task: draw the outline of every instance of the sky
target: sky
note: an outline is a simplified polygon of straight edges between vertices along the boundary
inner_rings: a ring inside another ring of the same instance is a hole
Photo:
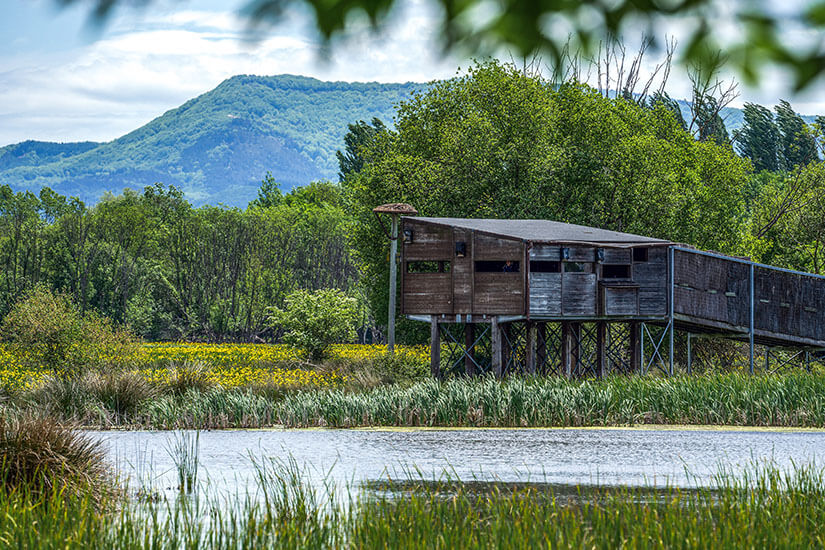
[[[305,13],[290,11],[283,22],[252,41],[246,22],[237,15],[246,0],[155,0],[148,9],[123,5],[101,26],[90,22],[87,3],[59,9],[55,0],[4,0],[0,5],[0,146],[31,139],[50,141],[107,141],[123,135],[193,97],[209,91],[225,79],[238,74],[299,74],[326,80],[400,82],[424,82],[452,76],[471,61],[454,53],[445,57],[440,50],[436,8],[428,0],[403,0],[376,36],[363,22],[353,21],[354,28],[343,42],[336,44],[330,57],[321,55],[311,20]],[[819,83],[803,95],[794,97],[783,85],[783,78],[769,78],[757,88],[743,88],[735,106],[751,101],[771,106],[781,98],[790,100],[796,109],[805,114],[825,114],[825,84]],[[673,97],[687,97],[690,86],[676,67],[667,88]],[[678,37],[680,30],[678,21],[660,32]],[[648,56],[648,70],[657,62],[656,53]]]

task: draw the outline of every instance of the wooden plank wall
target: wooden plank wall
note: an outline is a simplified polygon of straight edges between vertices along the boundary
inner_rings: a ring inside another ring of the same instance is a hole
[[[766,331],[776,334],[787,334],[825,341],[825,281],[810,277],[756,267],[754,273],[756,302],[755,303],[755,327],[757,331]]]
[[[401,266],[402,273],[402,312],[406,314],[451,314],[453,310],[453,286],[452,263],[450,273],[407,273],[405,264]],[[454,249],[452,229],[430,224],[416,223],[410,220],[403,220],[403,229],[411,229],[413,233],[412,243],[403,243],[403,262],[416,261],[453,261]]]
[[[747,327],[749,323],[749,269],[747,265],[721,258],[709,257],[682,251],[674,251],[674,264],[675,268],[674,281],[674,313],[724,323],[738,327]]]
[[[473,253],[473,261],[502,261],[511,260],[519,262],[521,272],[515,273],[502,272],[498,273],[474,273],[473,286],[473,312],[477,314],[493,314],[516,315],[524,313],[524,280],[523,271],[528,267],[524,265],[524,244],[519,241],[498,238],[474,232]]]
[[[748,329],[750,310],[749,281],[749,264],[681,251],[675,251],[675,312],[696,318],[719,322],[744,330]],[[754,270],[754,327],[757,334],[779,338],[786,336],[825,341],[825,280],[756,266]]]
[[[529,306],[531,314],[540,315],[561,315],[561,287],[562,273],[531,273],[529,275]],[[534,245],[530,250],[529,261],[545,261],[560,262],[560,246]]]
[[[467,314],[472,313],[473,303],[473,252],[472,231],[465,229],[455,228],[453,231],[453,237],[455,242],[465,242],[465,254],[464,258],[459,258],[454,256],[452,268],[453,284],[453,313]]]
[[[634,262],[632,268],[633,281],[639,285],[638,299],[639,303],[639,314],[643,316],[662,316],[668,314],[668,252],[666,247],[649,247],[648,252],[648,260],[644,262]]]

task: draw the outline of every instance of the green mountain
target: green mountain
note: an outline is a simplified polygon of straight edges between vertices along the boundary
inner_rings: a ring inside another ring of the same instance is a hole
[[[423,85],[412,83],[399,84],[324,82],[308,77],[285,75],[266,77],[241,75],[228,79],[214,89],[162,115],[139,129],[107,143],[50,143],[29,141],[0,148],[0,184],[7,184],[16,190],[26,189],[35,190],[47,185],[63,195],[76,196],[88,202],[95,202],[107,191],[117,193],[127,187],[137,189],[158,182],[180,186],[192,202],[244,206],[255,196],[261,180],[269,170],[285,190],[320,179],[337,179],[336,151],[342,147],[348,123],[377,117],[390,125],[397,104]]]
[[[171,184],[183,189],[188,199],[196,205],[221,203],[231,206],[244,206],[256,196],[260,182],[269,170],[284,191],[320,179],[336,180],[338,167],[335,152],[342,147],[348,124],[377,117],[391,126],[397,104],[427,85],[414,83],[397,84],[326,82],[307,77],[287,75],[266,77],[242,75],[230,78],[214,89],[166,113],[134,131],[110,142],[55,143],[28,141],[0,148],[0,185],[8,184],[15,190],[37,190],[46,185],[63,195],[79,197],[88,203],[94,203],[106,192],[119,193],[125,188],[141,189],[156,182]],[[742,110],[726,107],[721,114],[730,132],[742,126]],[[680,107],[686,120],[690,120],[689,105],[680,99]]]

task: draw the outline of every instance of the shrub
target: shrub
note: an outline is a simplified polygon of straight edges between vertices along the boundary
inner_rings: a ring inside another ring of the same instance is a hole
[[[170,364],[169,376],[166,384],[167,390],[176,395],[182,395],[190,390],[195,390],[199,392],[204,392],[215,386],[215,382],[206,363],[199,361],[186,360],[182,361],[177,361]]]
[[[137,341],[128,332],[115,328],[107,318],[92,314],[82,314],[66,294],[55,294],[41,286],[37,286],[13,306],[0,327],[0,337],[9,344],[10,349],[27,368],[44,368],[61,377],[77,376],[88,369],[121,364],[137,354]]]
[[[286,296],[286,309],[271,308],[269,320],[274,325],[283,328],[286,332],[283,338],[285,342],[304,351],[309,358],[316,361],[323,359],[330,345],[345,340],[352,340],[355,336],[354,326],[357,320],[357,302],[339,290],[333,289],[321,289],[316,291],[298,290]]]
[[[153,385],[137,373],[133,372],[115,372],[89,376],[89,384],[92,395],[108,410],[116,414],[117,420],[122,420],[128,415],[134,413],[141,402],[158,394]]]
[[[94,441],[80,431],[73,430],[46,416],[22,415],[14,417],[6,416],[0,418],[0,478],[3,491],[9,492],[19,488],[47,492],[61,492],[67,496],[72,495],[89,494],[100,497],[106,494],[112,487],[104,452],[99,442]]]

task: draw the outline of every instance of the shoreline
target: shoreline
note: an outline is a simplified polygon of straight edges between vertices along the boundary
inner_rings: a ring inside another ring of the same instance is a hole
[[[573,430],[582,431],[669,431],[752,432],[777,433],[825,433],[825,427],[744,426],[740,425],[674,424],[637,424],[635,425],[586,426],[536,426],[528,427],[486,426],[477,427],[469,426],[379,426],[341,427],[309,427],[289,428],[279,425],[250,428],[182,428],[162,429],[133,426],[108,427],[90,426],[78,426],[74,429],[92,432],[129,432],[133,431],[150,432],[195,431],[206,432],[260,431],[264,432],[285,431],[359,431],[394,432],[459,431],[495,431],[506,430],[513,431],[560,430],[569,431]]]

